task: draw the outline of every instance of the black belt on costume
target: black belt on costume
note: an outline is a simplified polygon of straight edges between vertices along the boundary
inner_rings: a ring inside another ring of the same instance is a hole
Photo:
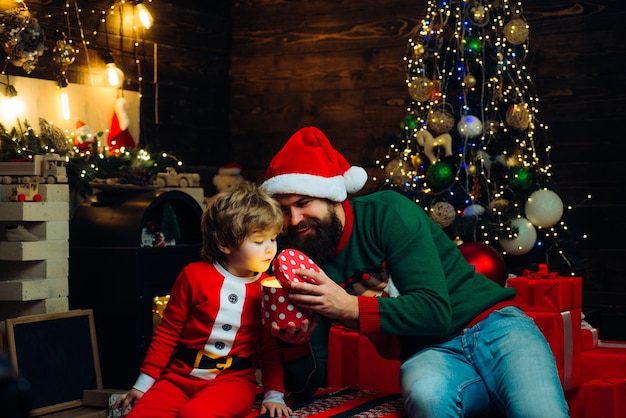
[[[185,346],[180,346],[174,356],[193,368],[205,369],[221,371],[226,369],[237,370],[243,370],[252,367],[252,361],[246,357],[233,356],[213,358],[211,353],[209,353],[203,350],[192,350]]]

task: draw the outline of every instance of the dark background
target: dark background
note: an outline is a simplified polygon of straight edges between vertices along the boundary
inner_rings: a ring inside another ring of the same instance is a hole
[[[126,88],[143,91],[141,146],[169,151],[202,174],[204,187],[211,194],[211,176],[220,165],[235,162],[243,166],[250,180],[260,180],[271,157],[294,131],[303,126],[316,125],[326,132],[333,143],[352,163],[366,167],[372,178],[379,173],[374,162],[385,154],[389,139],[398,131],[407,95],[402,61],[407,39],[425,14],[427,1],[316,0],[162,1],[146,2],[156,21],[151,29],[141,33],[139,47],[132,45],[137,35],[118,30],[115,18],[108,17],[105,31],[96,12],[82,21],[91,42],[92,67],[102,62],[101,51],[107,44],[130,81]],[[528,0],[521,2],[531,31],[526,70],[536,85],[541,120],[548,125],[553,149],[551,160],[562,200],[574,208],[566,214],[568,224],[590,236],[581,247],[585,262],[579,272],[584,281],[584,301],[587,318],[601,328],[601,337],[624,337],[626,302],[625,234],[626,178],[624,171],[626,148],[622,127],[625,97],[622,67],[626,50],[622,29],[626,16],[626,2],[615,0],[598,1]],[[65,1],[28,1],[29,8],[39,19],[52,43],[55,29],[66,27]],[[68,72],[70,82],[86,83],[88,70],[84,52]],[[49,54],[45,54],[31,76],[52,79],[58,76]],[[104,10],[116,2],[95,0],[88,2],[91,9]],[[70,24],[69,36],[78,42],[80,35],[76,22]],[[7,68],[8,73],[24,75],[19,69]],[[375,181],[369,181],[368,190],[376,189]]]

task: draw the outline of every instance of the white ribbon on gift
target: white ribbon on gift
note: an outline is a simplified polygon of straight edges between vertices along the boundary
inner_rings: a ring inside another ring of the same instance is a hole
[[[564,342],[564,360],[563,369],[564,373],[563,382],[563,387],[566,391],[570,389],[572,384],[572,379],[574,354],[573,333],[573,328],[571,313],[570,311],[565,311],[561,313],[563,319],[564,335],[563,334]]]

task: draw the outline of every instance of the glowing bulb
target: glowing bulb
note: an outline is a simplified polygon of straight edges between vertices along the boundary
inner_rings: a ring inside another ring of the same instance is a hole
[[[151,26],[153,22],[153,18],[146,6],[142,3],[138,3],[135,7],[140,21],[144,27],[144,28],[149,29]]]
[[[71,116],[70,112],[70,108],[69,99],[67,92],[63,90],[60,97],[61,101],[61,107],[63,119],[66,121],[69,121]]]
[[[123,74],[122,70],[117,67],[114,62],[111,62],[106,64],[105,74],[107,82],[110,87],[118,88],[122,86],[124,78],[124,74]]]
[[[14,119],[21,117],[24,113],[26,109],[26,105],[21,99],[16,96],[10,98],[3,101],[0,105],[1,111],[3,116],[5,116],[7,120]]]

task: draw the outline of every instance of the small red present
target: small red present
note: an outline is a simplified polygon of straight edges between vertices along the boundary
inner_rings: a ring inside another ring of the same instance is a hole
[[[579,277],[568,277],[560,276],[555,272],[548,272],[548,267],[544,264],[540,264],[537,272],[524,270],[523,275],[518,277],[509,278],[506,283],[506,287],[514,287],[517,291],[515,301],[522,308],[526,311],[541,311],[560,312],[582,308],[582,279]]]
[[[581,309],[570,310],[557,313],[551,312],[526,312],[533,319],[549,344],[555,359],[563,388],[566,391],[579,387],[582,381],[581,376],[581,338],[580,334],[581,328]]]
[[[286,290],[282,287],[280,282],[274,277],[262,279],[261,284],[262,297],[261,302],[262,324],[269,327],[277,326],[282,329],[286,329],[291,321],[298,328],[305,319],[311,322],[314,317],[314,313],[308,310],[301,309],[292,304],[288,298]]]
[[[621,378],[605,379],[598,379],[586,382],[584,385],[584,418],[622,418],[626,417],[626,377]]]
[[[306,282],[316,284],[315,280],[305,275],[299,275],[294,272],[297,269],[305,269],[320,272],[320,268],[305,254],[295,249],[285,249],[280,252],[273,261],[272,266],[274,274],[281,284],[288,291],[292,282]]]
[[[327,381],[329,386],[343,387],[350,386],[360,386],[386,392],[400,392],[399,379],[400,361],[387,359],[381,357],[369,338],[354,331],[337,324],[331,326],[328,346]]]
[[[586,381],[605,378],[626,378],[626,343],[612,342],[605,342],[599,339],[598,347],[585,351],[581,355],[581,366],[582,378]]]
[[[581,329],[581,350],[584,351],[592,349],[598,347],[599,337],[599,333],[597,328],[583,326]]]

